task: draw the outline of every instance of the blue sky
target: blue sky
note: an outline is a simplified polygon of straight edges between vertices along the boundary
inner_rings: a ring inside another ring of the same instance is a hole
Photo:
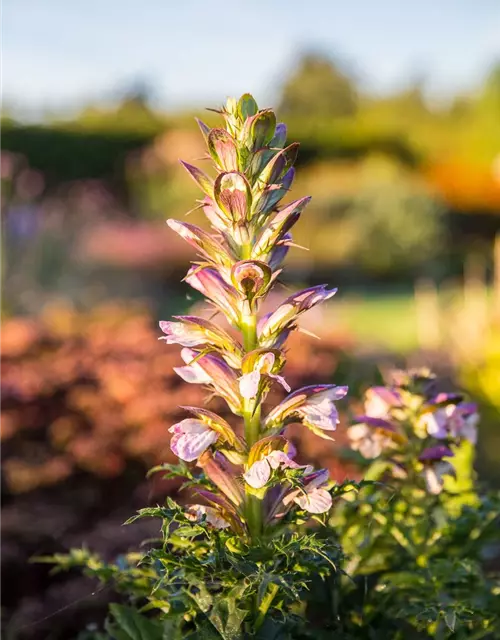
[[[45,110],[61,111],[76,108],[96,99],[109,99],[134,80],[144,79],[154,87],[159,105],[168,109],[190,104],[219,104],[226,96],[252,91],[261,102],[271,102],[275,97],[279,86],[301,51],[312,48],[341,56],[355,73],[365,89],[384,92],[403,86],[412,78],[424,75],[433,94],[443,96],[472,87],[480,81],[494,60],[500,60],[500,0],[286,0],[61,0],[3,0],[3,94],[5,104],[35,116]]]

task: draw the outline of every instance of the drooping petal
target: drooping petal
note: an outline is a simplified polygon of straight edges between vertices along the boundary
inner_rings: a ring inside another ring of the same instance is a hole
[[[295,497],[294,500],[301,508],[313,514],[320,514],[329,511],[332,506],[332,498],[329,492],[324,489],[318,488],[320,489],[315,488],[309,492],[300,494]]]
[[[291,387],[283,376],[273,374],[269,374],[269,377],[277,381],[287,392],[291,392]]]
[[[265,458],[252,464],[250,468],[243,475],[246,482],[254,489],[259,489],[265,486],[269,480],[271,475],[271,467]]]

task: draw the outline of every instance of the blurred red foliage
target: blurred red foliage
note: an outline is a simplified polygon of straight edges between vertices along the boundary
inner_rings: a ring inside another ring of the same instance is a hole
[[[158,462],[173,461],[167,428],[184,414],[177,405],[203,405],[205,393],[201,386],[185,384],[171,369],[181,363],[178,347],[157,341],[161,333],[148,313],[127,305],[106,305],[82,315],[61,303],[45,311],[41,318],[12,318],[4,321],[2,337],[2,499],[2,578],[7,588],[3,604],[6,628],[17,638],[65,638],[89,621],[99,620],[105,610],[105,598],[93,598],[91,602],[80,602],[93,588],[79,576],[49,577],[47,567],[27,563],[32,555],[49,554],[85,544],[109,558],[139,545],[142,539],[156,535],[157,521],[147,521],[128,527],[119,526],[138,508],[161,501],[164,495],[175,490],[177,484],[156,478],[145,480],[146,470]],[[332,380],[339,350],[327,339],[320,341],[299,334],[292,336],[285,373],[292,387]],[[298,425],[291,427],[291,435],[298,447],[300,456],[328,467],[336,478],[354,477],[354,472],[334,461],[335,443],[327,443]],[[239,427],[239,420],[229,415],[223,402],[215,398],[209,405]],[[271,395],[270,403],[280,400],[280,390]],[[342,442],[344,429],[338,429],[338,441]],[[62,607],[67,609],[52,617]]]

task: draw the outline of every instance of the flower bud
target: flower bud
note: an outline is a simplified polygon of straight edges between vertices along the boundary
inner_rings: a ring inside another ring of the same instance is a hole
[[[287,136],[287,129],[286,124],[282,123],[277,123],[274,138],[270,141],[269,146],[273,149],[280,149],[284,148],[286,142]]]
[[[238,292],[251,302],[256,298],[260,297],[266,294],[273,277],[272,271],[268,265],[262,262],[253,260],[246,260],[235,263],[232,268],[231,273],[231,281]]]
[[[256,242],[252,250],[252,256],[256,259],[264,259],[284,237],[300,217],[302,211],[312,198],[305,197],[291,203],[277,213],[265,224],[257,238]]]
[[[243,493],[241,488],[233,474],[229,470],[219,453],[216,457],[209,451],[205,451],[200,457],[197,464],[204,470],[207,476],[234,505],[238,508],[243,502]]]
[[[276,127],[276,117],[274,112],[270,109],[260,111],[254,115],[247,118],[243,126],[242,139],[248,149],[255,151],[268,145],[275,135]]]
[[[272,184],[266,187],[255,200],[253,204],[253,214],[263,216],[270,213],[276,206],[282,198],[286,196],[291,187],[296,172],[292,166],[283,177],[281,180],[280,184]]]
[[[226,172],[238,171],[238,151],[233,137],[224,129],[215,128],[211,130],[208,136],[207,142],[209,152],[215,162],[219,168]]]
[[[303,313],[319,303],[327,300],[335,294],[337,289],[327,289],[325,285],[319,285],[298,292],[289,297],[273,312],[260,320],[258,328],[258,333],[259,343],[261,347],[273,347],[282,332],[295,328],[298,317]]]
[[[242,95],[238,102],[237,106],[236,111],[241,120],[244,121],[248,118],[253,116],[258,113],[258,106],[255,100],[251,94],[247,93]]]
[[[216,203],[222,212],[226,215],[228,219],[234,222],[242,222],[246,220],[250,211],[252,199],[252,195],[251,188],[244,174],[234,171],[219,174],[214,185],[214,195]]]

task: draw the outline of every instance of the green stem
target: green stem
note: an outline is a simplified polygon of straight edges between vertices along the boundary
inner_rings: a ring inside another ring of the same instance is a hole
[[[261,627],[264,621],[271,604],[279,589],[278,585],[273,583],[269,585],[269,589],[267,593],[263,599],[258,609],[259,610],[259,614],[256,621],[255,628],[257,630]]]
[[[245,438],[249,449],[260,439],[261,423],[261,409],[260,404],[256,407],[254,400],[249,400],[245,399],[243,413],[245,432]],[[263,519],[262,506],[262,502],[257,496],[250,494],[247,487],[246,498],[246,502],[247,506],[246,511],[247,521],[251,537],[254,540],[260,537],[262,530]],[[242,327],[243,345],[246,352],[250,352],[258,346],[256,326],[257,324],[257,317],[255,313],[250,313],[242,317]]]

